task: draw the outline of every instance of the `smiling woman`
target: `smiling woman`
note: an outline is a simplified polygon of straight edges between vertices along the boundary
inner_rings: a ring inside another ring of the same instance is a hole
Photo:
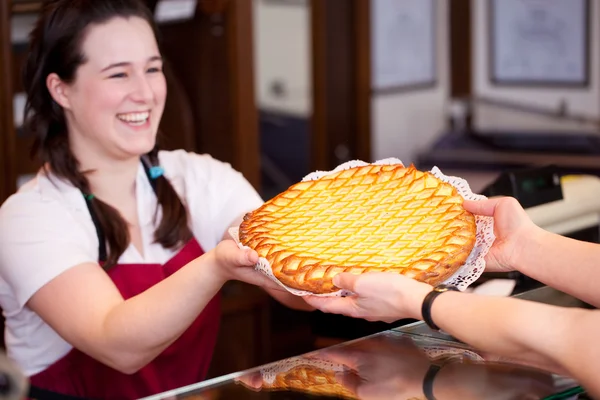
[[[141,3],[111,1],[80,6],[81,13],[75,7],[67,11],[68,1],[56,1],[44,9],[48,17],[47,28],[63,34],[44,46],[36,47],[51,35],[44,35],[43,24],[39,24],[32,34],[32,46],[25,70],[25,79],[29,100],[26,109],[25,129],[37,137],[35,146],[47,168],[57,175],[65,178],[85,194],[94,194],[94,201],[90,205],[112,251],[108,255],[106,267],[115,264],[128,245],[127,235],[119,235],[114,232],[128,232],[127,224],[138,225],[137,216],[132,203],[119,213],[114,208],[125,201],[110,193],[102,193],[100,188],[91,189],[89,179],[102,179],[105,170],[121,176],[125,165],[139,165],[139,155],[147,154],[148,163],[157,164],[156,134],[166,100],[166,84],[162,69],[162,63],[150,12]],[[164,216],[158,240],[168,247],[173,247],[192,238],[187,225],[185,211],[168,180],[161,178],[156,181],[158,199]],[[140,229],[128,229],[132,241],[138,251],[142,251]],[[129,166],[129,183],[136,169]],[[115,176],[105,176],[105,180],[113,180]],[[95,171],[92,176],[85,173]]]
[[[38,400],[61,394],[86,398],[139,398],[203,380],[209,365],[218,329],[220,287],[228,280],[238,280],[262,286],[278,300],[292,307],[311,309],[304,301],[273,289],[272,284],[252,268],[257,259],[256,252],[239,249],[232,240],[222,240],[230,226],[240,223],[242,215],[262,205],[262,199],[239,172],[210,156],[177,151],[158,151],[156,137],[167,95],[161,56],[151,14],[140,0],[54,0],[47,3],[31,36],[31,45],[25,71],[25,87],[28,99],[24,129],[37,138],[35,148],[43,164],[36,178],[10,197],[0,209],[0,304],[6,317],[6,342],[8,354],[28,376],[33,386],[30,395]]]

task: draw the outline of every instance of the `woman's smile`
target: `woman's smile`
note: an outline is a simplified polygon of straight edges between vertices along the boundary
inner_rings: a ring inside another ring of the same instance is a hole
[[[150,127],[150,115],[151,115],[150,111],[145,111],[141,112],[133,112],[117,114],[117,119],[119,119],[122,123],[131,128],[146,128]]]

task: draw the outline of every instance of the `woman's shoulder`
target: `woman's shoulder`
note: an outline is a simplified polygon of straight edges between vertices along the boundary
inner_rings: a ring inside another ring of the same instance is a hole
[[[242,178],[242,174],[235,170],[230,163],[219,160],[213,157],[209,154],[203,154],[191,152],[184,150],[174,150],[170,151],[159,151],[159,160],[161,165],[164,169],[166,176],[172,180],[182,180],[186,183],[192,182],[196,185],[201,183],[212,184],[220,182],[226,182],[236,178]]]
[[[0,206],[0,226],[4,227],[14,223],[20,224],[29,221],[41,223],[50,222],[58,219],[64,223],[68,222],[63,217],[71,210],[77,209],[85,205],[83,198],[77,189],[66,182],[48,175],[41,170],[37,175],[23,185]]]
[[[166,172],[177,173],[184,173],[191,170],[189,168],[200,168],[201,170],[208,171],[216,169],[230,169],[232,168],[230,164],[219,160],[206,153],[196,153],[180,149],[178,150],[161,150],[158,155],[161,164],[165,169]]]

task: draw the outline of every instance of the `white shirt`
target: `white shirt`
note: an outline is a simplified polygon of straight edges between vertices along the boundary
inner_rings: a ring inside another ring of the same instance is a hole
[[[41,171],[36,177],[8,199],[0,209],[0,304],[6,319],[5,338],[8,356],[16,362],[26,375],[30,376],[45,369],[73,348],[25,304],[33,294],[51,280],[70,268],[83,263],[98,261],[98,240],[95,228],[81,192],[69,183],[54,177],[50,179]],[[159,160],[165,174],[188,209],[192,232],[204,250],[208,251],[215,247],[231,224],[246,212],[254,210],[262,204],[262,199],[244,177],[228,164],[216,160],[207,155],[200,155],[179,150],[159,152]],[[144,250],[144,257],[131,244],[119,259],[119,263],[166,263],[175,253],[152,241],[156,227],[153,222],[157,201],[141,163],[136,180],[136,196]]]

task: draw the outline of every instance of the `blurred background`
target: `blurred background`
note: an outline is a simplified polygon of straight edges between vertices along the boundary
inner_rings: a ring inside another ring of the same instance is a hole
[[[239,169],[267,201],[314,170],[329,170],[348,160],[374,161],[392,156],[425,170],[437,166],[446,174],[464,177],[475,193],[516,196],[537,224],[557,233],[598,243],[600,208],[600,0],[147,0],[160,27],[169,93],[161,130],[162,147],[209,153]],[[224,287],[223,326],[211,374],[222,375],[384,329],[387,325],[282,309],[256,288],[234,283]],[[42,1],[0,0],[0,203],[33,175],[39,167],[29,156],[30,139],[20,132],[24,102],[20,72],[27,48],[27,37]],[[496,277],[483,274],[480,285],[498,277],[511,282],[508,295],[538,285],[521,275]]]

